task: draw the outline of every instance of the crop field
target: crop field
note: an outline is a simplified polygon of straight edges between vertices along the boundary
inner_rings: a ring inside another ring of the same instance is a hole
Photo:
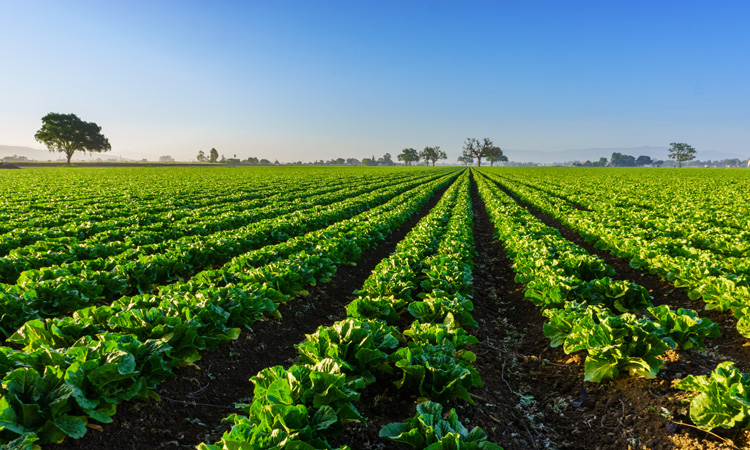
[[[350,168],[218,168],[45,168],[0,172],[0,372],[0,443],[3,449],[383,449],[750,449],[750,171],[697,169],[356,167]]]

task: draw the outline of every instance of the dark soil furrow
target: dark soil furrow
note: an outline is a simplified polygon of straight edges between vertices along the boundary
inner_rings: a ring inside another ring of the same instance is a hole
[[[54,449],[98,449],[123,450],[173,448],[193,448],[201,442],[215,442],[230,426],[219,422],[232,412],[236,403],[251,402],[253,386],[249,379],[263,369],[277,365],[290,366],[296,357],[295,345],[304,340],[305,335],[313,332],[321,325],[328,325],[345,317],[344,307],[354,298],[353,292],[361,287],[376,265],[393,251],[395,247],[414,226],[439,200],[449,185],[439,191],[424,207],[374,249],[365,253],[356,266],[340,266],[331,282],[309,288],[308,296],[280,306],[282,321],[265,321],[254,324],[251,331],[243,333],[240,338],[216,349],[205,352],[195,367],[186,367],[176,371],[176,377],[162,383],[156,391],[163,399],[159,402],[146,403],[133,401],[120,405],[112,423],[94,427],[80,440],[68,439]]]

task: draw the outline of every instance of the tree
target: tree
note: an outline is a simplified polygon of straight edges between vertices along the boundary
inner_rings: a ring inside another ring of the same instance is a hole
[[[471,156],[463,155],[462,155],[457,158],[458,163],[459,162],[460,162],[464,163],[467,167],[469,164],[473,164],[473,159]]]
[[[393,165],[393,162],[392,157],[390,153],[386,153],[383,157],[378,159],[378,162],[382,164],[383,165],[389,166]]]
[[[482,142],[474,138],[468,138],[464,145],[463,150],[464,156],[471,156],[472,158],[477,160],[477,166],[480,167],[482,158],[486,158],[490,157],[495,147],[493,143],[489,138],[483,138]]]
[[[203,150],[200,150],[197,157],[197,161],[201,162],[205,162],[206,160],[207,159]]]
[[[652,165],[653,161],[651,157],[646,155],[640,155],[636,160],[636,165],[641,166]]]
[[[397,157],[398,161],[403,161],[407,165],[411,165],[411,162],[418,162],[420,159],[419,153],[415,149],[411,148],[405,148]]]
[[[599,167],[604,167],[607,165],[608,161],[606,157],[600,157],[599,161],[595,164]]]
[[[214,148],[211,148],[210,152],[209,153],[210,157],[209,158],[209,162],[214,163],[215,163],[218,161],[219,155],[218,151]]]
[[[432,166],[434,166],[438,159],[447,159],[447,156],[445,152],[441,150],[439,146],[433,147],[428,146],[419,154],[420,158],[425,160],[425,162],[432,162]]]
[[[617,167],[632,167],[636,165],[636,158],[630,155],[625,155],[618,152],[614,152],[611,157],[611,165]]]
[[[696,150],[691,146],[685,143],[671,143],[670,145],[668,157],[677,161],[678,163],[678,167],[682,168],[682,161],[689,161],[695,159]]]
[[[107,138],[101,134],[101,128],[96,123],[83,121],[74,114],[49,113],[42,118],[43,126],[35,133],[35,139],[46,146],[50,152],[63,152],[67,158],[67,164],[70,165],[71,158],[76,151],[89,152],[106,152],[112,150]]]
[[[507,162],[508,160],[507,156],[504,155],[502,151],[499,147],[492,147],[492,148],[489,153],[488,160],[489,162],[490,160],[491,166],[492,166],[494,162]]]
[[[356,166],[360,165],[360,161],[358,159],[354,158],[347,158],[346,161],[347,164],[351,166]]]

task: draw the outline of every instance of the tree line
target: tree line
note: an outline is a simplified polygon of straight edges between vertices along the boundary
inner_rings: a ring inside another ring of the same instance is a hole
[[[74,114],[49,113],[41,119],[43,124],[34,136],[37,141],[46,145],[51,152],[60,152],[66,154],[68,166],[74,152],[104,152],[111,151],[111,146],[108,140],[101,132],[101,128],[96,123],[83,121]],[[464,144],[462,154],[457,160],[468,166],[476,161],[478,168],[484,159],[492,165],[496,162],[508,161],[502,150],[488,138],[478,139],[469,137]],[[602,156],[597,162],[588,161],[573,165],[594,167],[601,166],[629,167],[642,166],[662,166],[664,161],[654,161],[651,157],[644,155],[636,157],[615,152],[609,161]],[[447,159],[447,154],[438,146],[432,147],[428,146],[419,152],[412,148],[405,148],[396,158],[407,165],[422,160],[433,167],[438,160]],[[245,160],[237,159],[236,153],[233,158],[219,157],[219,152],[212,147],[207,153],[200,149],[196,159],[200,162],[236,164],[241,163],[264,165],[278,164],[280,162],[250,157]],[[679,168],[684,163],[695,159],[696,149],[685,143],[673,143],[669,147],[668,158],[676,161]],[[395,165],[389,152],[379,158],[363,158],[358,165]],[[328,162],[337,165],[357,165],[358,160],[339,158]],[[160,160],[167,161],[173,159],[169,156],[162,156]]]

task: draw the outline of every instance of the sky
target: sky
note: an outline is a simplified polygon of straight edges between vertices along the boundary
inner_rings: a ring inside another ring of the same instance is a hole
[[[490,138],[499,147],[517,152],[591,148],[664,147],[682,141],[701,149],[750,155],[750,26],[750,2],[742,1],[356,1],[68,1],[0,0],[0,144],[44,148],[33,137],[48,112],[71,113],[101,126],[115,154],[154,160],[165,154],[186,161],[213,147],[227,157],[259,157],[284,162],[397,154],[406,147],[440,146],[455,161],[467,137]]]

